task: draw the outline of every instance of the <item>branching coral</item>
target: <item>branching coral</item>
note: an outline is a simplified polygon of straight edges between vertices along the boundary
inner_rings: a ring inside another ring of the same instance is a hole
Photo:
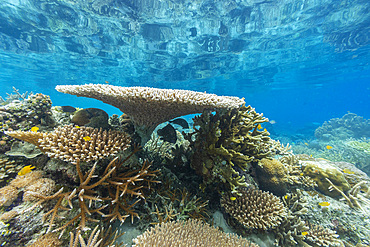
[[[221,197],[221,204],[225,211],[229,214],[248,230],[256,229],[257,230],[266,230],[275,228],[280,225],[283,219],[287,214],[286,209],[280,199],[272,194],[267,192],[264,192],[260,190],[247,189],[245,190],[241,190],[238,194],[226,193]]]
[[[97,161],[87,174],[83,174],[79,162],[75,163],[80,182],[80,185],[72,191],[68,192],[63,192],[64,187],[51,196],[42,195],[36,192],[28,192],[34,197],[40,198],[33,206],[27,209],[27,212],[47,201],[56,200],[53,208],[44,214],[43,221],[50,217],[47,233],[51,231],[57,218],[61,218],[61,211],[71,211],[69,220],[60,227],[53,231],[65,230],[69,226],[73,224],[79,220],[79,224],[78,229],[84,230],[88,230],[87,221],[95,222],[99,221],[92,215],[96,213],[104,217],[108,218],[111,222],[118,218],[122,222],[131,215],[131,217],[138,216],[132,207],[140,200],[137,200],[133,203],[129,203],[128,196],[139,198],[144,198],[143,188],[150,188],[150,184],[157,181],[152,180],[158,171],[149,171],[150,163],[145,162],[141,169],[130,171],[122,171],[121,166],[123,162],[117,162],[119,157],[115,157],[107,166],[102,174],[96,180],[94,174],[97,167]],[[122,210],[127,214],[122,216],[119,210]],[[108,191],[108,198],[103,192]],[[105,212],[106,207],[109,207],[109,211]],[[70,208],[65,207],[66,202]],[[78,205],[77,210],[72,210],[76,208],[76,204]]]
[[[306,232],[308,233],[306,236],[305,242],[306,242],[311,245],[309,246],[317,247],[322,246],[335,247],[344,246],[345,245],[341,242],[343,241],[338,240],[338,235],[336,235],[336,232],[329,229],[326,229],[321,226],[312,225],[308,231]]]
[[[195,246],[214,247],[232,247],[236,246],[255,247],[259,246],[234,234],[227,234],[199,220],[190,220],[192,219],[184,221],[175,221],[158,224],[133,240],[134,244],[134,247],[154,246],[169,247],[169,246],[176,247]]]
[[[190,165],[195,169],[197,173],[203,177],[203,187],[213,183],[220,183],[220,181],[228,186],[232,191],[236,191],[239,187],[246,187],[254,182],[249,178],[248,171],[250,168],[250,163],[264,158],[271,157],[277,153],[282,154],[288,150],[279,143],[272,140],[267,131],[259,131],[260,124],[269,121],[263,115],[258,113],[250,106],[247,107],[243,105],[241,108],[225,111],[218,111],[214,114],[205,111],[201,116],[194,118],[195,133],[187,137],[191,142],[191,146],[194,151],[193,158]]]
[[[78,128],[71,125],[59,127],[50,133],[15,131],[7,131],[6,134],[18,139],[20,139],[31,143],[35,145],[43,152],[52,158],[56,158],[76,164],[78,162],[82,161],[86,162],[100,159],[115,154],[120,150],[124,150],[129,146],[130,140],[127,134],[121,132],[108,130],[110,131],[88,127],[80,127]]]
[[[57,91],[70,94],[97,99],[114,106],[118,108],[132,119],[137,132],[142,136],[142,144],[146,142],[157,125],[179,116],[202,112],[205,108],[212,110],[218,108],[235,108],[244,103],[244,100],[236,97],[218,96],[213,94],[209,94],[185,90],[161,89],[145,87],[122,87],[109,85],[95,84],[88,84],[84,85],[58,85],[56,88]]]

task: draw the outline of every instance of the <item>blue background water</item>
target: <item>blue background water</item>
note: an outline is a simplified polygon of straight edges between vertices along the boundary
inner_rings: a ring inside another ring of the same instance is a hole
[[[56,92],[54,88],[59,84],[108,83],[123,86],[148,86],[164,88],[187,89],[242,97],[259,112],[263,112],[265,116],[276,121],[273,128],[286,134],[314,129],[330,118],[341,117],[349,111],[370,119],[370,1],[306,1],[302,0],[258,1],[235,1],[145,0],[139,1],[121,0],[78,1],[70,0],[2,0],[0,4],[0,96],[5,97],[7,93],[11,93],[13,85],[22,92],[28,91],[39,92],[50,95],[54,105],[71,105],[77,107],[96,107],[106,110],[109,114],[120,113],[117,109],[92,99],[78,98]]]

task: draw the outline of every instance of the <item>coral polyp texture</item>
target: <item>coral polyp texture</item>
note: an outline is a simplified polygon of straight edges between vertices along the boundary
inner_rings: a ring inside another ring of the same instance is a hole
[[[128,148],[130,144],[130,139],[127,134],[118,131],[108,130],[108,131],[100,129],[88,127],[80,127],[78,128],[71,125],[59,127],[52,132],[44,133],[39,132],[11,131],[5,132],[6,134],[18,139],[29,142],[35,145],[43,152],[52,158],[57,158],[75,164],[80,161],[87,162],[100,159],[115,154],[119,151]]]
[[[145,87],[123,87],[99,84],[87,84],[83,85],[59,85],[55,87],[57,91],[83,97],[95,98],[118,108],[132,119],[134,123],[136,131],[144,138],[144,144],[150,137],[150,135],[158,124],[165,122],[179,116],[203,112],[203,110],[208,109],[212,110],[220,108],[236,108],[243,104],[244,100],[237,97],[222,96],[186,90],[164,89]]]
[[[187,247],[191,246],[214,247],[232,247],[236,246],[255,247],[259,246],[251,242],[234,234],[228,234],[199,220],[194,220],[190,219],[185,221],[175,221],[158,224],[154,227],[149,229],[132,241],[135,243],[133,247],[155,246],[168,247]]]
[[[284,147],[277,141],[271,139],[267,130],[260,131],[261,124],[268,121],[262,114],[258,113],[250,106],[244,105],[238,108],[225,111],[221,111],[217,110],[215,115],[209,112],[205,112],[200,116],[194,117],[195,132],[191,134],[187,138],[191,143],[190,147],[195,151],[191,163],[192,168],[203,177],[203,187],[213,183],[222,183],[229,187],[232,191],[236,191],[238,188],[250,186],[253,182],[247,171],[251,168],[251,162],[257,162],[261,159],[271,157],[277,153],[284,154],[288,152],[288,146]]]
[[[248,230],[267,230],[275,228],[280,225],[282,221],[287,214],[287,211],[280,199],[269,192],[264,192],[260,190],[247,189],[245,190],[241,190],[238,194],[226,193],[221,197],[221,204],[227,213],[236,220]]]

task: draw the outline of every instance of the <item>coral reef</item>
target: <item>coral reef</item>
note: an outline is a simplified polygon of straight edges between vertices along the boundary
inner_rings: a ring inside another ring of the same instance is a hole
[[[109,128],[108,121],[109,117],[107,113],[104,111],[100,109],[96,108],[84,108],[86,109],[82,109],[75,112],[71,120],[71,122],[79,126],[82,126],[96,128],[108,129]]]
[[[280,196],[285,194],[287,188],[288,180],[288,171],[284,164],[279,161],[275,159],[270,159],[262,158],[258,163],[256,167],[256,171],[257,179],[259,183],[259,188],[266,191],[266,190]]]
[[[321,162],[305,161],[302,162],[303,172],[306,175],[311,177],[317,184],[317,189],[321,192],[334,198],[341,196],[337,191],[328,189],[332,185],[325,179],[327,178],[337,187],[342,191],[347,191],[351,188],[349,184],[340,170],[333,166],[328,162],[324,160],[319,161]]]
[[[4,131],[5,130],[11,131],[12,130],[26,130],[36,125],[43,124],[49,124],[53,123],[53,119],[51,117],[51,102],[50,97],[39,93],[40,94],[30,94],[28,97],[21,100],[13,100],[6,104],[0,107],[0,129]]]
[[[223,183],[233,191],[241,187],[246,187],[254,183],[248,172],[251,167],[250,163],[265,158],[278,154],[286,154],[289,147],[283,147],[280,143],[273,140],[269,137],[269,133],[265,130],[261,131],[258,130],[260,124],[269,121],[263,115],[256,112],[254,108],[244,105],[239,108],[226,111],[216,111],[215,115],[209,112],[205,112],[200,116],[194,118],[195,132],[186,137],[191,143],[191,147],[194,152],[191,165],[196,172],[203,177],[203,187],[213,183]]]
[[[159,224],[143,233],[143,234],[134,239],[134,247],[157,246],[167,247],[171,246],[175,247],[190,246],[219,247],[250,246],[259,246],[233,234],[227,234],[201,221],[191,219],[184,221],[173,221]]]
[[[145,87],[122,87],[109,85],[95,84],[87,84],[85,85],[59,85],[55,87],[57,91],[70,94],[97,99],[114,106],[118,108],[132,119],[136,130],[142,138],[142,145],[146,142],[157,125],[180,116],[201,112],[205,109],[228,108],[236,108],[243,104],[244,100],[236,97],[218,96],[213,94],[209,94],[185,90],[160,89]]]
[[[229,214],[248,230],[267,230],[275,228],[279,226],[287,214],[286,209],[279,198],[268,192],[264,192],[260,190],[247,189],[245,190],[241,190],[238,194],[226,193],[221,197],[221,205],[225,210]]]
[[[21,165],[16,160],[10,159],[9,158],[2,155],[0,155],[0,184],[4,183],[8,179],[13,175],[11,174],[15,174],[21,169]]]
[[[34,243],[27,245],[27,247],[55,247],[62,246],[62,242],[59,238],[58,240],[58,234],[56,233],[48,233],[38,238]]]
[[[351,137],[356,138],[366,137],[365,138],[370,136],[370,119],[366,119],[353,113],[347,113],[341,118],[335,118],[325,122],[322,126],[318,127],[315,131],[315,135],[317,139],[322,140],[329,140],[340,139],[344,140]]]
[[[49,133],[17,131],[6,131],[5,133],[15,138],[29,142],[35,145],[43,152],[52,158],[56,158],[76,164],[78,161],[87,162],[103,158],[115,154],[119,151],[124,150],[128,147],[131,141],[127,134],[121,132],[109,130],[108,131],[89,127],[80,127],[78,128],[68,124],[67,126],[57,127],[54,131]]]
[[[341,242],[343,241],[338,240],[338,235],[336,235],[336,232],[329,229],[326,229],[321,226],[313,225],[311,225],[309,231],[308,229],[305,241],[306,242],[311,246],[316,247],[322,246],[335,247],[343,246],[345,245]]]

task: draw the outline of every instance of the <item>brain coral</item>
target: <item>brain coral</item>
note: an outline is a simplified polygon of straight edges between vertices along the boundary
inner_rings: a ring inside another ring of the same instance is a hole
[[[267,192],[264,192],[260,190],[247,189],[245,190],[241,190],[238,194],[226,193],[221,197],[221,204],[225,209],[225,211],[229,214],[247,229],[264,230],[272,229],[280,225],[283,219],[287,214],[286,209],[280,199],[272,194]]]
[[[228,108],[236,108],[243,104],[244,100],[237,97],[217,96],[218,95],[185,90],[162,89],[146,87],[123,87],[99,84],[87,84],[85,85],[58,85],[56,88],[57,91],[70,94],[97,99],[114,106],[118,108],[132,119],[136,130],[143,138],[142,143],[146,142],[157,125],[180,116],[201,112],[205,109]]]
[[[109,130],[110,131],[88,127],[80,127],[78,128],[71,125],[59,127],[52,132],[48,133],[16,131],[7,131],[6,134],[18,139],[20,139],[31,143],[35,145],[43,152],[52,158],[57,158],[75,164],[80,161],[87,162],[100,159],[116,153],[121,150],[125,150],[130,144],[130,139],[127,134],[122,132]]]
[[[254,247],[259,246],[234,234],[228,234],[199,220],[190,219],[186,221],[175,221],[158,224],[133,240],[134,244],[133,247],[157,246],[166,247],[188,247],[192,246],[213,247],[233,247],[237,246]]]

